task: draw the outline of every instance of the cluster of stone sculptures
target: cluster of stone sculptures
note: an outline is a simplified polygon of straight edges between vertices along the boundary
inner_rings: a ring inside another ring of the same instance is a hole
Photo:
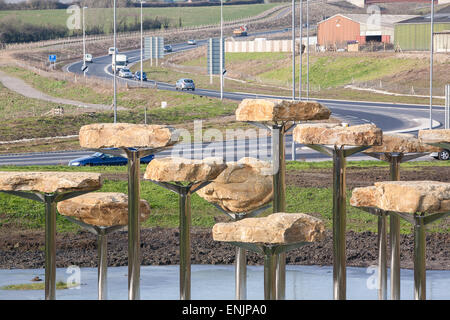
[[[374,125],[345,126],[324,121],[331,116],[330,110],[316,102],[257,99],[244,99],[236,111],[236,119],[270,130],[272,141],[272,161],[268,162],[252,158],[243,158],[238,161],[225,163],[220,157],[197,160],[174,157],[153,159],[147,167],[143,178],[179,194],[180,234],[180,299],[191,299],[190,252],[191,196],[194,192],[232,218],[232,222],[216,224],[212,231],[214,240],[236,244],[236,299],[246,299],[246,249],[264,254],[264,299],[284,299],[285,283],[285,252],[324,238],[325,228],[322,221],[304,213],[286,213],[284,137],[291,129],[295,141],[333,158],[333,252],[333,295],[335,299],[346,299],[346,245],[345,241],[346,219],[346,158],[360,151],[390,163],[391,181],[375,183],[372,187],[354,189],[350,203],[378,216],[379,236],[379,299],[387,299],[387,245],[386,218],[390,219],[391,277],[391,299],[400,299],[399,219],[403,218],[415,226],[415,299],[425,299],[425,225],[450,214],[450,183],[426,181],[399,181],[399,163],[450,146],[450,130],[427,130],[419,132],[419,138],[410,135],[384,134]],[[128,194],[97,192],[102,186],[101,175],[96,173],[60,172],[0,172],[0,191],[45,203],[45,299],[55,299],[55,254],[56,212],[98,235],[98,299],[107,299],[107,249],[106,235],[128,225],[128,299],[140,299],[140,222],[146,219],[150,213],[151,204],[140,198],[140,158],[173,146],[179,140],[175,129],[167,126],[116,123],[88,125],[81,127],[79,137],[81,147],[123,156],[128,159]],[[265,217],[255,217],[272,205],[273,214]]]

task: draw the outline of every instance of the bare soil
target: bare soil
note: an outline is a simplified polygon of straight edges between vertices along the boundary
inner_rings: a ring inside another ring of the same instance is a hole
[[[40,230],[24,230],[8,229],[4,227],[0,231],[0,269],[17,268],[42,268],[44,264],[44,232]],[[179,230],[175,228],[158,228],[147,228],[141,231],[142,265],[166,265],[179,264]],[[74,233],[57,234],[57,267],[66,267],[73,264],[82,267],[97,267],[97,245],[95,235],[85,231]],[[233,264],[235,255],[235,248],[228,244],[213,241],[210,228],[192,228],[192,264]],[[377,234],[370,232],[347,232],[347,265],[365,267],[377,264]],[[292,251],[287,254],[287,263],[302,265],[332,265],[332,232],[328,231],[325,240]],[[427,268],[437,270],[450,270],[450,235],[446,233],[428,233],[427,238]],[[316,170],[287,171],[287,185],[323,188],[329,186],[331,179],[331,169],[320,169]],[[349,167],[347,173],[347,184],[349,189],[356,187],[371,185],[375,181],[389,180],[387,167],[365,169]],[[127,231],[120,231],[108,236],[108,265],[113,266],[127,266]],[[420,167],[403,169],[401,173],[403,180],[433,180],[450,182],[450,167]],[[401,268],[413,268],[413,234],[401,235]],[[262,256],[249,252],[247,262],[251,265],[263,264]],[[105,179],[126,180],[126,174],[109,174]]]

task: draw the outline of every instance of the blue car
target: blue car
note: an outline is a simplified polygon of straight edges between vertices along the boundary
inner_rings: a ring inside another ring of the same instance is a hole
[[[136,71],[134,75],[134,79],[137,80],[141,81],[140,80],[140,71]],[[141,73],[143,74],[143,79],[141,80],[146,81],[147,81],[147,77],[146,72]]]
[[[127,165],[127,159],[123,157],[97,152],[92,155],[78,158],[70,161],[68,165],[71,166],[98,166],[119,165]],[[150,161],[154,159],[154,155],[152,154],[145,157],[141,158],[141,163],[146,164],[150,162]]]

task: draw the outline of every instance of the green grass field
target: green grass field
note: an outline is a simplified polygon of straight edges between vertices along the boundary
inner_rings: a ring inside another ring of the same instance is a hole
[[[216,6],[208,7],[189,7],[155,8],[144,8],[143,13],[144,17],[168,17],[171,21],[171,26],[178,27],[180,17],[183,26],[196,26],[214,24],[220,23],[220,7]],[[26,10],[0,11],[0,20],[15,18],[20,21],[38,25],[46,25],[48,24],[62,26],[66,26],[66,22],[70,15],[63,9],[61,10]],[[269,3],[267,4],[240,5],[224,6],[223,11],[224,20],[227,21],[239,19],[257,15],[281,4],[275,3]],[[113,9],[109,8],[93,8],[85,10],[86,20],[86,25],[101,25],[107,33],[111,32],[113,19]],[[140,19],[140,8],[117,8],[117,22],[124,20],[128,22],[133,22],[137,19]]]
[[[310,213],[324,220],[328,228],[331,228],[332,216],[332,190],[328,188],[305,188],[288,185],[286,194],[287,212],[297,212]],[[178,199],[176,194],[145,180],[141,184],[141,197],[150,203],[152,212],[149,218],[143,223],[143,227],[178,227]],[[24,229],[42,229],[44,225],[43,208],[42,204],[13,196],[0,193],[0,228],[6,225]],[[212,227],[214,223],[214,216],[222,214],[214,207],[194,193],[192,197],[192,225],[199,227]],[[126,173],[126,167],[88,167],[48,166],[17,167],[12,166],[0,167],[1,171],[76,171],[106,173]],[[359,232],[370,231],[375,232],[377,228],[377,218],[374,216],[352,207],[347,202],[347,229]],[[315,163],[287,162],[287,170],[332,169],[332,161]],[[127,181],[105,180],[103,186],[100,191],[107,192],[120,192],[127,193]],[[57,232],[72,232],[80,229],[79,228],[58,215],[57,220]],[[449,165],[444,162],[419,162],[401,164],[403,170],[413,169],[433,165]],[[386,165],[377,161],[353,161],[348,163],[348,167],[377,167]],[[435,223],[428,227],[429,232],[450,232],[449,223],[442,225]],[[401,232],[405,234],[411,232],[411,226],[402,220],[401,227]],[[263,215],[270,214],[272,210],[268,209]],[[141,171],[145,171],[145,165],[141,165]],[[348,201],[352,191],[348,190]]]

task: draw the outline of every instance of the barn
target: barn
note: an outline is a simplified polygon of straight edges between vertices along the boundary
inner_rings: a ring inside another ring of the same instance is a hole
[[[426,51],[430,50],[431,24],[431,15],[429,14],[422,16],[401,21],[395,24],[395,46],[404,51]],[[435,13],[434,18],[434,24],[435,42],[438,46],[446,44],[448,42],[449,32],[445,32],[450,30],[450,6],[449,6]]]
[[[389,43],[394,43],[394,23],[416,17],[409,15],[383,15],[375,16],[367,14],[337,14],[318,23],[317,34],[319,46],[343,48],[346,47],[347,43],[351,41],[358,41],[361,45],[371,41]]]

